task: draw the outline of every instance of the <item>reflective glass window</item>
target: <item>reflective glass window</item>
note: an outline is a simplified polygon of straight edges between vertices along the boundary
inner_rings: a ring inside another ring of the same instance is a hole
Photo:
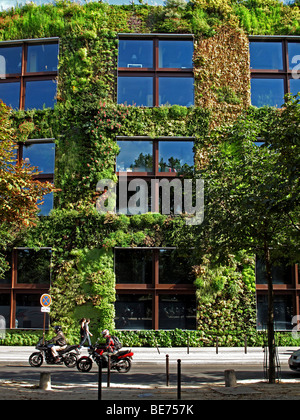
[[[267,106],[271,106],[279,108],[284,104],[284,79],[279,79],[251,78],[251,101],[252,105],[258,107]]]
[[[133,251],[129,249],[115,249],[115,264],[116,284],[127,284],[152,284],[152,251],[141,250],[137,250]]]
[[[272,267],[272,271],[271,272],[272,276],[273,284],[291,284],[292,282],[292,267],[282,262],[282,263]],[[256,283],[259,284],[267,284],[266,275],[266,270],[265,265],[263,261],[257,258],[256,263]]]
[[[22,47],[20,46],[16,46],[14,47],[1,47],[0,50],[0,77],[3,77],[8,74],[20,74],[21,72],[22,56]]]
[[[55,159],[55,143],[25,143],[23,147],[23,160],[33,166],[37,166],[39,171],[46,174],[50,174],[54,173]]]
[[[300,79],[290,79],[290,93],[294,95],[295,95],[299,94],[300,90]]]
[[[254,42],[250,42],[250,69],[276,69],[283,70],[283,63],[282,42],[258,42],[252,41]]]
[[[274,294],[274,329],[280,331],[291,330],[293,326],[291,321],[294,315],[293,310],[292,295],[280,295]],[[268,295],[257,295],[257,330],[263,330],[267,329],[268,315]]]
[[[142,329],[152,329],[152,296],[148,294],[137,294],[131,293],[129,294],[117,294],[116,298],[115,307],[115,311],[116,315],[115,320],[115,325],[117,329],[135,330]]]
[[[39,202],[37,203],[39,210],[40,210],[38,215],[41,216],[48,216],[53,208],[54,204],[54,197],[53,193],[49,193],[44,196],[42,201],[41,203]]]
[[[178,250],[174,249],[161,249],[159,252],[159,284],[193,284],[195,277],[191,271],[191,263],[188,256],[184,256],[180,254]]]
[[[191,330],[196,328],[196,300],[195,295],[160,295],[159,300],[159,328],[162,329],[191,329]]]
[[[54,44],[45,44],[37,45],[33,44],[28,46],[27,57],[27,72],[42,72],[57,71],[58,65],[58,43]]]
[[[153,77],[118,77],[118,103],[121,104],[131,105],[138,106],[153,106]]]
[[[0,295],[0,318],[1,316],[4,318],[5,322],[5,326],[1,326],[4,327],[9,328],[10,314],[10,294],[1,292]],[[1,327],[0,329],[0,335],[1,333]],[[0,325],[1,323],[1,318],[0,320]],[[2,322],[3,324],[3,320],[2,318]],[[1,339],[1,334],[0,337]]]
[[[180,172],[186,165],[190,166],[194,166],[194,156],[193,149],[194,143],[191,141],[159,141],[159,172]]]
[[[19,108],[20,98],[20,82],[10,82],[5,83],[0,83],[0,99],[8,106],[15,109]]]
[[[130,172],[153,172],[153,141],[134,141],[117,141],[120,148],[120,152],[117,158],[117,167],[116,165],[117,172],[121,171]]]
[[[32,249],[17,249],[17,269],[18,273],[17,280],[18,284],[44,284],[50,286],[50,272],[51,250],[47,249],[41,249],[37,251]]]
[[[56,82],[53,80],[41,80],[37,81],[26,81],[25,105],[25,109],[33,109],[53,108],[56,101],[55,99],[56,93]]]
[[[193,68],[193,41],[166,40],[159,40],[159,68]]]
[[[119,58],[118,65],[119,67],[134,68],[140,69],[141,68],[153,68],[153,40],[119,40]]]
[[[43,328],[43,323],[44,315],[41,311],[40,298],[41,294],[16,294],[16,313],[15,328]],[[49,317],[46,313],[46,325],[50,324],[49,323]]]
[[[288,49],[289,65],[289,69],[291,70],[298,64],[297,68],[299,69],[300,57],[300,43],[298,42],[289,42],[288,45]]]
[[[169,105],[192,106],[194,103],[194,79],[189,77],[159,77],[159,105]]]

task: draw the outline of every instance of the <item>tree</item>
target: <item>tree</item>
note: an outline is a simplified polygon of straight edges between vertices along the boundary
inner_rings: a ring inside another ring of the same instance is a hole
[[[54,186],[48,182],[40,182],[33,177],[39,174],[37,168],[23,162],[17,163],[17,157],[18,141],[25,141],[32,128],[29,123],[24,123],[18,130],[13,127],[12,118],[12,111],[0,100],[0,248],[4,249],[8,244],[12,242],[22,229],[29,227],[35,224],[37,220],[38,210],[38,202],[42,203],[43,196],[54,191]],[[3,275],[3,259],[0,258],[0,276]]]
[[[300,116],[300,100],[295,98],[285,104],[282,110],[270,109],[263,122],[248,115],[240,117],[233,126],[223,128],[213,133],[210,139],[211,144],[207,148],[208,164],[200,171],[200,175],[205,181],[205,219],[203,224],[195,228],[195,246],[203,253],[210,249],[216,260],[227,258],[230,253],[236,253],[241,250],[245,250],[264,259],[266,267],[266,278],[268,285],[268,337],[269,359],[269,383],[275,383],[274,306],[273,299],[272,268],[281,257],[288,258],[290,263],[299,262],[300,196],[299,176]],[[263,136],[264,144],[259,147],[255,144],[259,136]]]

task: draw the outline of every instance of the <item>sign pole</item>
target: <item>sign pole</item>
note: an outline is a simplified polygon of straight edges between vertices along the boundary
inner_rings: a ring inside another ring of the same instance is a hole
[[[44,312],[43,327],[43,346],[45,343],[45,330],[46,316],[46,312]]]

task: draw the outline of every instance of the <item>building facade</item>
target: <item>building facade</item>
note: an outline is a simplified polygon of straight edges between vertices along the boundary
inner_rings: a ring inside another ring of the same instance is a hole
[[[199,330],[203,335],[226,329],[231,337],[237,331],[244,336],[250,331],[264,329],[267,315],[267,287],[264,275],[264,264],[252,257],[235,263],[235,270],[250,275],[250,287],[241,274],[242,287],[236,305],[225,293],[205,308],[200,306],[195,281],[198,274],[190,250],[176,247],[176,229],[180,228],[185,201],[182,189],[177,195],[176,182],[188,168],[200,165],[202,158],[201,143],[213,127],[232,121],[252,105],[258,109],[265,106],[281,108],[287,93],[295,95],[299,92],[300,33],[294,23],[299,15],[299,5],[284,6],[274,1],[274,8],[289,16],[290,27],[273,28],[270,36],[245,27],[240,10],[236,10],[234,24],[229,16],[233,6],[229,2],[213,11],[207,3],[186,3],[178,18],[171,3],[162,8],[154,6],[112,6],[97,3],[30,6],[2,13],[0,52],[1,63],[0,99],[14,110],[16,124],[31,120],[35,126],[27,141],[19,144],[17,159],[38,167],[41,172],[38,179],[51,181],[61,190],[54,195],[48,195],[40,207],[40,223],[4,252],[11,267],[0,281],[0,314],[5,317],[7,328],[29,330],[42,328],[43,316],[40,311],[40,295],[48,291],[53,296],[52,319],[74,330],[80,317],[89,315],[96,326],[128,330]],[[275,319],[279,331],[289,331],[293,328],[292,318],[299,313],[300,285],[298,266],[287,266],[283,262],[274,269]],[[116,183],[115,212],[100,214],[94,210],[98,201],[106,199],[96,187],[100,179],[109,179]],[[28,23],[22,31],[18,25],[22,19]],[[164,181],[169,201],[165,204]],[[228,319],[217,312],[229,312]],[[10,31],[3,32],[10,21]],[[213,23],[214,13],[218,23]]]

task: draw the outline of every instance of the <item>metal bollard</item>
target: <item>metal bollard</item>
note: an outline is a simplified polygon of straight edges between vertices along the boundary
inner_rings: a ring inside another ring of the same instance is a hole
[[[219,350],[218,352],[219,348],[219,341],[217,336],[216,338],[216,354],[218,354]]]
[[[98,368],[98,400],[101,400],[102,398],[102,362],[100,358]]]
[[[166,386],[169,386],[169,356],[167,353],[166,358]]]
[[[177,400],[181,400],[181,361],[179,358],[177,361]]]

